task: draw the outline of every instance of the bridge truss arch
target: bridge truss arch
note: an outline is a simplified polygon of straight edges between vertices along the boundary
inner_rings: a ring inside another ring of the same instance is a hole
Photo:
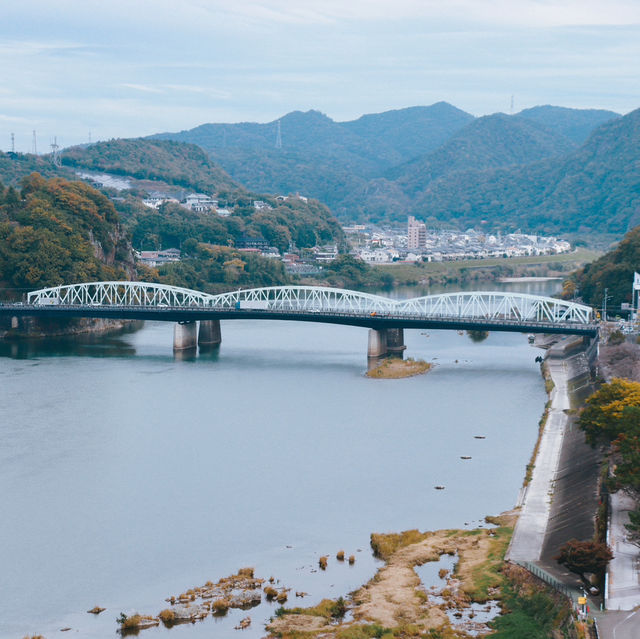
[[[520,293],[489,291],[491,292],[459,292],[425,296],[397,302],[396,309],[399,314],[416,315],[423,317],[446,317],[491,320],[530,321],[556,323],[572,323],[589,324],[592,320],[592,309],[585,305],[553,298]]]
[[[327,317],[331,315],[351,315],[357,318],[387,317],[397,320],[453,319],[517,323],[533,322],[554,325],[590,325],[593,321],[593,311],[589,306],[548,297],[499,291],[446,293],[403,300],[395,300],[381,296],[338,288],[305,286],[278,286],[238,290],[216,295],[183,288],[153,283],[121,281],[85,283],[46,288],[27,294],[28,304],[36,306],[58,305],[68,307],[93,307],[97,306],[161,308],[224,311],[258,310],[273,312],[274,320],[279,313],[316,314]]]
[[[233,308],[244,303],[251,304],[263,304],[265,310],[284,311],[315,312],[392,313],[395,309],[395,301],[385,297],[361,292],[329,287],[299,286],[276,286],[260,288],[239,290],[214,296],[212,300],[212,306],[223,308]]]
[[[186,308],[184,307],[199,307],[209,305],[213,296],[208,294],[189,289],[154,283],[123,281],[108,281],[102,282],[85,283],[52,287],[31,292],[27,296],[28,303],[35,305],[94,306],[140,306]]]

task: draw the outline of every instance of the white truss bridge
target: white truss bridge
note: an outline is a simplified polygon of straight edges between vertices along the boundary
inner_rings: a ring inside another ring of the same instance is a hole
[[[403,300],[336,288],[304,286],[282,286],[239,290],[216,295],[212,295],[188,289],[153,283],[120,281],[75,284],[48,288],[28,293],[26,306],[37,309],[85,311],[86,316],[97,316],[100,309],[143,311],[151,320],[154,311],[166,315],[170,309],[178,316],[181,310],[190,319],[200,311],[203,317],[219,311],[221,318],[228,317],[232,318],[262,316],[275,319],[283,315],[300,315],[300,319],[319,321],[331,321],[331,316],[364,320],[359,325],[368,326],[392,319],[399,325],[405,318],[407,326],[415,325],[416,320],[445,320],[470,321],[491,324],[543,324],[555,328],[593,327],[593,311],[589,306],[548,297],[508,292],[463,292],[432,295]]]

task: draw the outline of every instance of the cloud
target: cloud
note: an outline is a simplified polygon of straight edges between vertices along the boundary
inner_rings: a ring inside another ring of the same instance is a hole
[[[294,4],[287,0],[264,0],[252,2],[208,2],[193,0],[201,7],[206,5],[224,13],[239,16],[254,21],[266,21],[297,24],[328,24],[346,20],[358,20],[367,22],[385,20],[398,21],[410,19],[445,21],[526,27],[542,26],[633,25],[640,24],[640,14],[636,0],[611,0],[605,3],[600,0],[422,0],[358,0],[298,0]]]

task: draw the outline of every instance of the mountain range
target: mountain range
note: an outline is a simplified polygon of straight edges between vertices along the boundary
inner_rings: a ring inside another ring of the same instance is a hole
[[[427,107],[415,107],[368,115],[352,121],[337,122],[317,111],[292,112],[271,123],[205,124],[188,131],[157,134],[153,138],[196,143],[234,179],[255,191],[275,193],[303,193],[325,202],[341,219],[379,222],[402,221],[411,213],[435,226],[488,224],[492,227],[575,234],[621,234],[640,221],[638,206],[639,111],[622,116],[606,110],[582,110],[551,106],[532,107],[514,115],[498,114],[477,118],[443,101]]]

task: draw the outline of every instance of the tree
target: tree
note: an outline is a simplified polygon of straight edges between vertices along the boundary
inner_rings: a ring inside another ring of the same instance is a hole
[[[558,563],[565,566],[571,571],[579,575],[584,579],[584,573],[593,573],[597,575],[602,575],[607,566],[608,562],[613,558],[613,554],[608,546],[602,542],[592,541],[580,541],[576,539],[572,539],[562,546],[559,553],[555,558]]]
[[[615,378],[609,383],[605,384],[595,393],[589,397],[579,419],[579,426],[585,431],[588,442],[593,446],[602,441],[611,442],[617,438],[621,433],[635,430],[635,423],[632,418],[632,414],[624,411],[628,407],[640,407],[640,383],[621,379]]]

